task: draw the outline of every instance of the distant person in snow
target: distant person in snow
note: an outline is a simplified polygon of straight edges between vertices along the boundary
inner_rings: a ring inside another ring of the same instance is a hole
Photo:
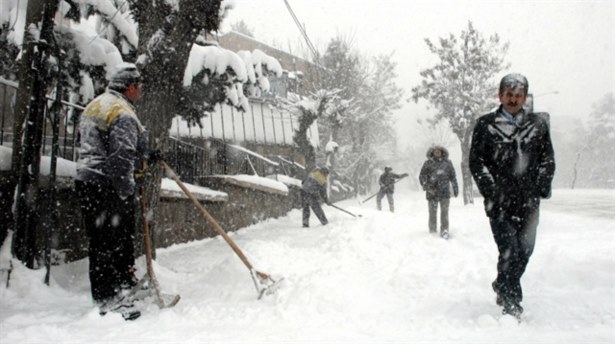
[[[452,187],[452,196],[458,197],[458,187],[455,170],[452,163],[448,158],[449,154],[447,149],[441,146],[431,146],[426,153],[427,158],[422,167],[419,177],[419,182],[426,194],[426,198],[428,202],[429,216],[428,226],[430,233],[437,233],[437,217],[438,205],[440,205],[440,234],[442,238],[448,239],[449,235],[449,207],[451,195],[451,185]]]
[[[89,242],[89,273],[92,297],[99,307],[118,298],[122,290],[131,288],[137,281],[134,273],[135,201],[136,182],[135,173],[147,151],[147,138],[143,127],[135,111],[134,104],[142,95],[141,76],[135,65],[125,63],[118,66],[112,76],[106,91],[88,104],[82,114],[79,127],[80,137],[80,156],[75,184]]]
[[[394,192],[394,186],[395,182],[402,178],[406,177],[409,175],[406,173],[399,175],[392,172],[392,167],[386,166],[383,174],[379,178],[379,183],[380,189],[377,195],[376,201],[378,210],[381,210],[382,208],[381,202],[383,197],[386,195],[389,206],[390,211],[394,213],[394,200],[393,196]]]
[[[550,198],[552,181],[555,169],[554,154],[547,119],[533,113],[526,113],[523,107],[528,93],[529,85],[527,79],[519,74],[510,74],[502,77],[499,88],[499,99],[501,104],[497,110],[479,118],[473,132],[469,161],[470,170],[483,197],[485,209],[499,253],[497,268],[497,278],[491,285],[497,295],[496,303],[503,308],[503,313],[519,317],[523,311],[520,304],[523,298],[520,280],[525,270],[534,247],[539,216],[540,198]]]
[[[321,206],[321,198],[326,204],[330,204],[327,195],[327,180],[329,173],[329,169],[326,167],[321,167],[311,172],[308,176],[302,183],[302,189],[301,193],[303,210],[303,227],[309,227],[310,207],[323,226],[327,225],[328,221],[324,212]]]

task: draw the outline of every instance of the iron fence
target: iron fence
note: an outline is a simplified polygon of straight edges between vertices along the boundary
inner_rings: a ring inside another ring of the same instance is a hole
[[[262,176],[276,173],[294,175],[301,165],[293,164],[291,157],[266,158],[241,147],[229,144],[224,139],[200,134],[202,135],[169,136],[168,145],[165,150],[165,158],[183,180],[187,182],[199,184],[200,179],[209,175],[244,174],[256,174]],[[43,130],[42,155],[50,156],[53,148],[57,157],[72,161],[78,161],[79,138],[77,129],[79,116],[85,107],[67,102],[61,102],[61,107],[52,111],[51,106],[54,99],[50,98],[45,107],[45,122]],[[18,87],[17,83],[0,78],[0,145],[11,148],[13,141],[13,130],[15,115],[15,103]],[[274,141],[268,144],[290,146],[285,141],[279,142]],[[242,124],[243,138],[247,140],[246,126]],[[60,124],[54,129],[53,122]],[[231,128],[222,126],[223,131]],[[216,115],[210,113],[210,120]],[[234,133],[237,126],[232,126]],[[211,132],[215,131],[212,125]],[[57,137],[54,145],[54,136]],[[263,130],[263,136],[267,132]]]

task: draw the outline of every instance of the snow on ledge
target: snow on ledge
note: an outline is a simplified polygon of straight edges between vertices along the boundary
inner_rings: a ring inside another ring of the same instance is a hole
[[[288,195],[288,187],[284,183],[271,179],[254,175],[214,175],[208,178],[213,178],[217,179],[222,180],[222,182],[242,187],[249,188],[265,192],[281,194],[282,195]]]
[[[284,175],[278,174],[274,174],[272,175],[268,175],[267,178],[274,180],[276,180],[283,183],[287,186],[295,186],[301,188],[302,186],[302,181],[298,179]]]
[[[228,201],[228,195],[224,192],[216,191],[206,187],[183,183],[186,187],[198,200],[205,201],[224,202]],[[183,199],[188,198],[174,180],[167,178],[162,178],[161,185],[160,197],[171,198],[181,198]]]
[[[192,192],[198,200],[207,201],[224,202],[228,201],[228,195],[224,192],[217,191],[204,187],[184,183],[190,192]],[[58,179],[66,179],[66,182],[72,184],[76,174],[77,163],[62,158],[58,158],[56,172]],[[166,178],[162,178],[161,185],[160,197],[171,198],[188,198],[173,180]],[[0,146],[0,170],[7,171],[11,169],[11,161],[12,149],[8,147]],[[41,156],[40,173],[43,176],[48,176],[50,171],[50,156]]]

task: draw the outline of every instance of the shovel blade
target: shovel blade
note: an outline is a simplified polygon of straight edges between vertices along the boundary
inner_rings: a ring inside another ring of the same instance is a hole
[[[274,280],[270,278],[265,282],[260,283],[258,299],[259,300],[263,298],[263,296],[267,296],[270,295],[275,294],[277,290],[281,287],[282,283],[284,280],[284,278],[281,278]]]
[[[260,300],[263,296],[268,295],[274,294],[276,290],[280,288],[281,282],[285,279],[281,278],[273,279],[270,275],[251,269],[251,274],[255,287],[257,291],[258,295],[257,299]]]

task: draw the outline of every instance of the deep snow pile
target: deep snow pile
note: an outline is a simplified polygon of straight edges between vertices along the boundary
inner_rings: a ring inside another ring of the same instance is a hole
[[[44,271],[30,271],[18,265],[12,273],[10,289],[0,286],[0,343],[95,343],[102,342],[195,343],[210,342],[221,343],[356,342],[563,343],[613,343],[615,338],[615,196],[612,191],[554,191],[554,199],[543,204],[536,248],[523,280],[525,313],[521,325],[511,318],[501,316],[489,285],[494,278],[497,253],[479,198],[474,205],[464,206],[459,198],[451,201],[451,239],[446,241],[427,232],[427,205],[422,193],[405,192],[401,186],[396,193],[396,214],[375,211],[375,201],[361,206],[356,199],[335,204],[364,217],[356,218],[330,207],[324,207],[331,223],[323,228],[313,216],[311,229],[301,228],[300,211],[295,209],[286,217],[258,224],[230,234],[258,270],[285,278],[285,282],[276,294],[258,301],[248,270],[220,237],[159,249],[155,269],[163,291],[181,294],[182,299],[175,308],[160,310],[152,304],[138,321],[126,322],[116,313],[101,317],[90,301],[86,260],[52,268],[51,288],[42,283]],[[138,261],[140,274],[146,272],[142,256]],[[582,209],[603,209],[601,213]]]

